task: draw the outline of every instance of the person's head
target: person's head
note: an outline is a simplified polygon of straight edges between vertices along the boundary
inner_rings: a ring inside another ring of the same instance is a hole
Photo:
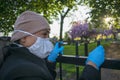
[[[50,27],[47,21],[44,17],[37,13],[30,11],[26,11],[22,13],[17,19],[14,25],[14,31],[11,38],[11,41],[16,42],[18,42],[25,47],[28,47],[34,44],[37,39],[37,37],[34,37],[37,36],[43,38],[47,38],[49,37]],[[34,34],[35,36],[33,36]]]

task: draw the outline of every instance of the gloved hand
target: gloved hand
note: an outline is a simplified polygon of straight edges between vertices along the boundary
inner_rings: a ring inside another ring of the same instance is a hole
[[[99,46],[96,48],[91,52],[90,52],[86,62],[86,65],[88,61],[90,61],[94,63],[98,69],[99,69],[99,68],[104,61],[105,59],[105,54],[103,46],[99,45],[101,46]]]
[[[59,53],[62,54],[63,54],[64,47],[62,46],[58,46],[60,45],[64,42],[57,42],[55,45],[54,49],[53,49],[48,57],[48,60],[52,62],[55,62],[57,57],[58,57]]]

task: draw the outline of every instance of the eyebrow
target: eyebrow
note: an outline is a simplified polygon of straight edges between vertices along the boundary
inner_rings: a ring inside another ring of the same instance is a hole
[[[50,29],[42,29],[44,30],[40,30],[43,31],[50,31]]]
[[[50,30],[41,30],[43,31],[50,32]]]

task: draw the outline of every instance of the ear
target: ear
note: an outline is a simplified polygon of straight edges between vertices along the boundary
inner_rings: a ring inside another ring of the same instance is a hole
[[[21,39],[20,40],[20,44],[24,45],[26,41],[26,37],[25,37]]]

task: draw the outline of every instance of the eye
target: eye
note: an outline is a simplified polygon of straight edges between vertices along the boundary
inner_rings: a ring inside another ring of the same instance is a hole
[[[43,33],[43,35],[48,35],[48,33]]]
[[[50,31],[46,31],[42,34],[45,35],[49,35]]]

